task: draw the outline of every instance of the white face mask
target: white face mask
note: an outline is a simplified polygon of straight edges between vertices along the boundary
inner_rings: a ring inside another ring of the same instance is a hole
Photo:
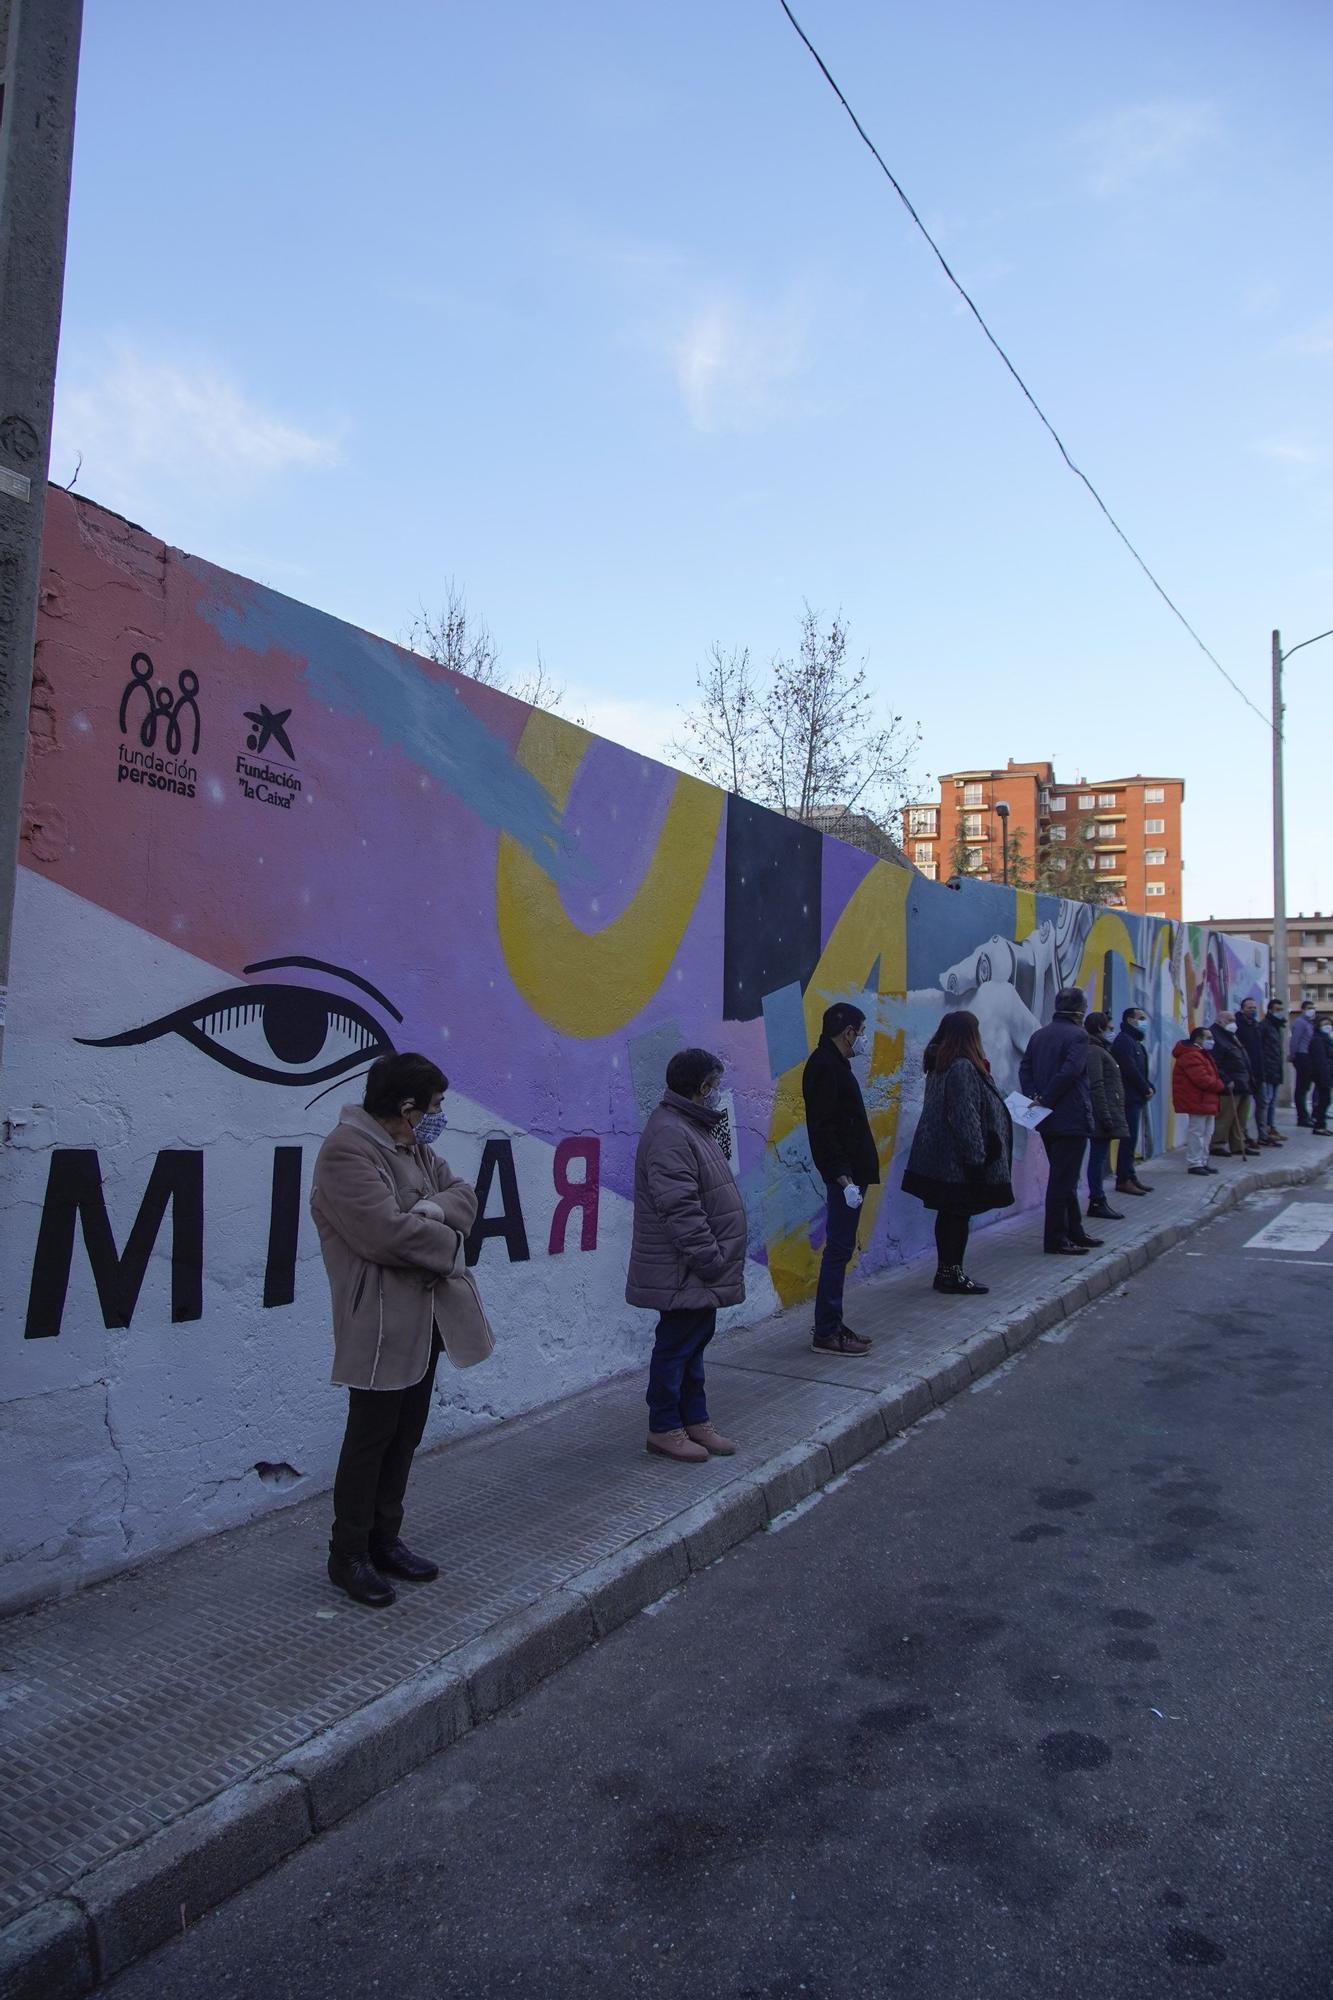
[[[1204,1037],[1198,1045],[1206,1051],[1211,1051],[1215,1045],[1213,1037]]]
[[[867,1046],[867,1037],[864,1029],[858,1031],[854,1041],[851,1052],[853,1056],[859,1056],[865,1053]]]

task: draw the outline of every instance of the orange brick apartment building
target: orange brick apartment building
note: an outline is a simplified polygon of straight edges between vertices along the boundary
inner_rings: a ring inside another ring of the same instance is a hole
[[[1035,864],[1054,892],[1063,861],[1061,850],[1071,839],[1083,841],[1105,904],[1180,919],[1182,908],[1181,820],[1184,780],[1142,776],[1068,784],[1057,781],[1050,762],[1016,763],[1011,759],[1004,769],[971,770],[940,774],[940,802],[911,804],[904,809],[904,846],[909,857],[928,878],[946,880],[959,871],[997,882],[1002,879],[1002,824],[995,805],[1008,803],[1011,848],[1017,839],[1029,879]]]

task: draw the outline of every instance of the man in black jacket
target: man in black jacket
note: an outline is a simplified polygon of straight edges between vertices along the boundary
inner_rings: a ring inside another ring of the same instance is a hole
[[[1050,1115],[1037,1127],[1048,1158],[1048,1181],[1045,1205],[1044,1248],[1048,1254],[1081,1255],[1102,1243],[1085,1232],[1078,1193],[1080,1171],[1094,1123],[1088,1072],[1088,1037],[1083,1026],[1087,999],[1081,988],[1067,988],[1056,995],[1053,1021],[1033,1034],[1020,1062],[1020,1087],[1033,1104],[1047,1107]]]
[[[1253,1087],[1252,1103],[1256,1129],[1255,1146],[1262,1144],[1265,1134],[1262,1118],[1261,1089],[1263,1066],[1258,1003],[1252,998],[1244,999],[1236,1016],[1237,1037],[1244,1051],[1249,1066]],[[1245,1145],[1250,1146],[1251,1140],[1247,1129]]]
[[[1253,1081],[1244,1048],[1239,1039],[1234,1014],[1228,1010],[1220,1013],[1214,1023],[1213,1059],[1224,1084],[1225,1093],[1220,1102],[1210,1150],[1214,1155],[1228,1153],[1232,1156],[1257,1155],[1259,1147],[1250,1145],[1247,1136],[1248,1111],[1253,1092]]]
[[[816,1295],[812,1345],[816,1352],[864,1356],[873,1343],[849,1329],[842,1320],[845,1273],[857,1241],[858,1214],[864,1189],[881,1181],[878,1152],[850,1058],[859,1046],[866,1015],[849,1002],[839,1002],[824,1012],[821,1039],[804,1067],[803,1088],[808,1138],[813,1161],[827,1188],[827,1227]]]
[[[1120,1141],[1117,1160],[1116,1189],[1120,1194],[1145,1195],[1152,1192],[1151,1184],[1142,1183],[1137,1174],[1136,1155],[1141,1123],[1146,1106],[1155,1094],[1151,1081],[1146,1039],[1149,1018],[1141,1008],[1130,1006],[1123,1010],[1121,1028],[1112,1045],[1112,1053],[1120,1068],[1124,1085],[1128,1136]]]

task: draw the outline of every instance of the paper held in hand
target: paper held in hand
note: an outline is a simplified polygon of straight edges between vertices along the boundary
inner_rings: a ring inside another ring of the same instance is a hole
[[[1004,1100],[1014,1123],[1035,1130],[1045,1118],[1050,1115],[1050,1107],[1036,1105],[1028,1098],[1017,1092],[1010,1092]]]

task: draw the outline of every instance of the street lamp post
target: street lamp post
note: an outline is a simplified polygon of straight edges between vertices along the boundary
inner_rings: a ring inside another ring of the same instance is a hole
[[[1278,630],[1272,631],[1272,654],[1271,658],[1273,759],[1272,839],[1274,904],[1272,994],[1286,1006],[1290,1005],[1290,991],[1285,879],[1285,861],[1282,670],[1284,662],[1298,650],[1333,636],[1332,628],[1283,651]]]
[[[1004,885],[1008,886],[1009,876],[1009,841],[1008,826],[1010,810],[1008,803],[1002,801],[996,803],[995,810],[1001,821],[1002,833],[1002,877]]]

